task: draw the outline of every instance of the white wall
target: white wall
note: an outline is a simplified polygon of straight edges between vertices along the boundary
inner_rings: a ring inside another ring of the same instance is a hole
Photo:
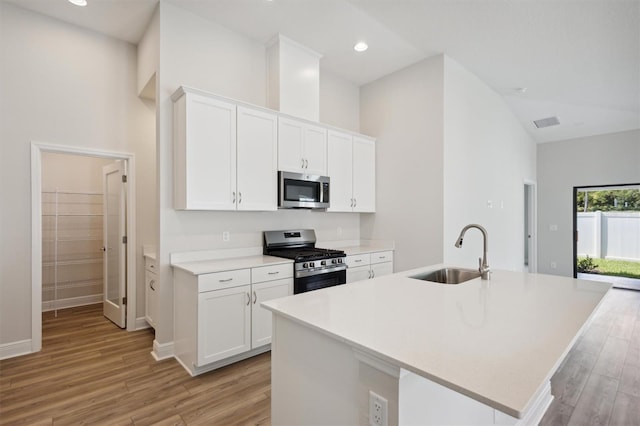
[[[159,200],[160,205],[159,238],[160,295],[159,310],[162,314],[156,329],[156,340],[160,345],[171,342],[173,338],[173,287],[169,256],[171,252],[262,246],[262,230],[309,227],[315,229],[320,241],[359,239],[359,216],[355,214],[333,214],[321,212],[301,211],[253,212],[205,212],[174,211],[172,203],[173,184],[172,157],[172,103],[169,96],[182,84],[262,106],[266,105],[266,75],[265,46],[162,0],[160,4],[160,61],[158,98]],[[222,242],[222,231],[230,231],[230,242]],[[338,236],[338,227],[342,228],[342,234]]]
[[[394,240],[396,248],[394,263],[394,270],[401,271],[424,265],[442,262],[443,184],[443,55],[423,61],[361,87],[360,109],[361,113],[361,132],[376,137],[376,214],[362,216],[362,238]]]
[[[0,116],[2,120],[0,127],[0,175],[2,214],[0,225],[0,344],[31,339],[31,245],[30,142],[35,141],[105,150],[135,153],[136,158],[147,156],[153,158],[153,110],[136,97],[136,51],[135,46],[0,2]],[[138,200],[138,223],[154,216],[154,207],[143,198]],[[144,310],[144,297],[138,294],[138,314],[142,317]],[[138,164],[138,177],[154,172]],[[139,241],[144,241],[146,235],[138,230]],[[143,277],[143,268],[138,267],[139,277]],[[143,194],[145,189],[138,187],[137,194]],[[144,284],[137,287],[144,295]]]
[[[480,231],[470,229],[466,235],[462,249],[455,248],[454,244],[462,228],[469,223],[478,223],[487,229],[489,237],[489,266],[496,269],[522,270],[524,263],[524,180],[536,180],[536,158],[535,143],[516,118],[501,96],[451,58],[445,57],[444,94],[444,259],[446,263],[476,268],[482,252],[482,240]],[[492,203],[492,208],[488,208],[488,202]]]
[[[50,191],[61,190],[84,192],[103,192],[102,167],[107,164],[114,163],[112,160],[95,157],[45,152],[41,157],[42,183],[42,191]]]
[[[537,145],[538,165],[538,240],[539,272],[573,277],[573,245],[572,241],[573,223],[573,187],[622,184],[627,183],[640,183],[640,130],[630,131],[542,144]],[[557,225],[557,231],[550,231],[550,225]],[[550,267],[552,262],[557,263],[557,268]]]
[[[137,47],[137,94],[144,94],[144,97],[155,99],[155,78],[159,64],[159,45],[160,41],[159,14],[159,5],[155,11]],[[149,87],[150,84],[154,84],[154,87]]]
[[[330,72],[320,69],[320,122],[356,132],[360,132],[360,88],[353,83]]]
[[[462,249],[455,249],[454,242],[463,226],[469,223],[479,223],[488,229],[490,242],[489,265],[495,268],[521,270],[524,262],[524,180],[535,180],[535,144],[499,95],[449,57],[441,55],[420,62],[369,84],[361,88],[361,130],[377,138],[377,214],[362,216],[361,235],[366,238],[396,240],[396,270],[400,271],[423,265],[444,262],[462,266],[477,267],[477,258],[482,254],[481,233],[471,230]],[[486,208],[489,199],[493,202],[493,209]]]

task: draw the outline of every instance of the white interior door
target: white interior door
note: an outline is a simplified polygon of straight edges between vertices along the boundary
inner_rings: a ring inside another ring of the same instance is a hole
[[[126,325],[126,256],[127,252],[126,235],[126,179],[122,178],[126,175],[126,161],[118,161],[112,164],[103,167],[103,258],[103,266],[104,270],[103,277],[104,292],[103,299],[103,315],[123,329]]]

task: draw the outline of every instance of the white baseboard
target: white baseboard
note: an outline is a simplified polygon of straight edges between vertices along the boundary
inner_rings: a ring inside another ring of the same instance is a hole
[[[158,361],[174,357],[174,343],[172,342],[167,343],[163,344],[158,343],[156,339],[153,342],[153,349],[151,354],[157,362]]]
[[[103,294],[96,294],[98,295],[93,295],[61,299],[56,300],[52,301],[43,301],[42,306],[42,312],[51,311],[57,309],[63,309],[75,307],[100,303],[103,301]]]
[[[11,358],[32,353],[32,342],[31,338],[26,340],[12,342],[0,345],[0,360]]]
[[[135,331],[145,329],[152,327],[149,324],[145,319],[145,317],[138,317],[140,318],[136,318],[135,325]]]

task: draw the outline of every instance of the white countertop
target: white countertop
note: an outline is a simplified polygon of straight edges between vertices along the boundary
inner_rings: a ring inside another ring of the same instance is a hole
[[[343,250],[347,256],[360,254],[365,253],[385,251],[394,250],[394,242],[376,241],[370,241],[370,242],[358,244],[343,246],[340,245],[336,246],[330,246],[330,248],[336,249]]]
[[[610,288],[610,284],[553,276],[501,271],[492,271],[491,281],[482,281],[478,278],[458,285],[444,285],[408,278],[422,271],[439,269],[442,265],[428,267],[274,300],[262,303],[267,309],[324,333],[515,417],[522,417],[539,388],[549,380],[575,341],[583,326]]]
[[[172,263],[172,267],[181,269],[194,275],[198,275],[217,272],[240,269],[273,265],[279,264],[294,263],[289,259],[263,255],[252,256],[240,257],[224,259],[206,260]]]

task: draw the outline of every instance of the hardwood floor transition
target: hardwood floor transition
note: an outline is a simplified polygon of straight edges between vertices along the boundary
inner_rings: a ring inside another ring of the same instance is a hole
[[[193,378],[173,359],[156,362],[149,353],[152,346],[153,331],[145,330],[130,333],[118,328],[103,317],[101,305],[60,310],[56,319],[51,312],[43,314],[43,350],[38,353],[0,361],[0,425],[59,425],[72,424],[145,425],[149,424],[170,425],[196,424],[221,425],[270,425],[270,352],[221,369]],[[554,400],[540,425],[640,425],[640,292],[614,289],[604,301],[585,333],[570,352],[562,366],[551,380]]]

